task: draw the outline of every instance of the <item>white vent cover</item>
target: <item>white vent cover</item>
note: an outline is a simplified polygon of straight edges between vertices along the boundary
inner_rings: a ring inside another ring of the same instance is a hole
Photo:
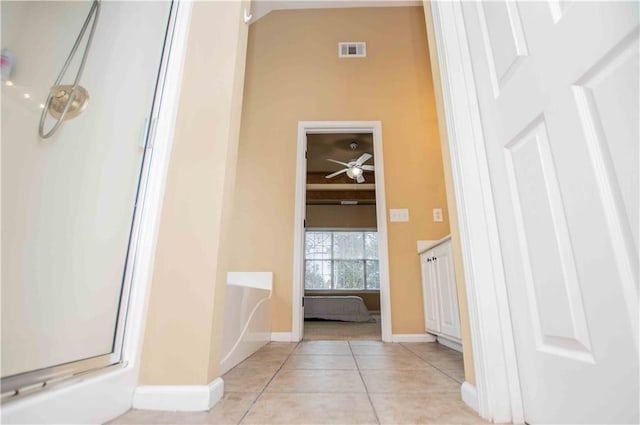
[[[338,42],[338,49],[339,57],[366,57],[366,42]]]

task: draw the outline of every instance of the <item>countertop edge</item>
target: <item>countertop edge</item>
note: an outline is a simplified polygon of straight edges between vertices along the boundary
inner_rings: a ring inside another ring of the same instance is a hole
[[[419,251],[418,250],[418,255],[421,255],[437,246],[438,246],[447,241],[451,239],[451,233],[443,238],[431,244]]]

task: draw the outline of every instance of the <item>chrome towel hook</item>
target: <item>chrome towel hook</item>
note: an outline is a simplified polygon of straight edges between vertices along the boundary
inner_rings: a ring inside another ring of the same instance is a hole
[[[51,88],[44,106],[39,123],[39,136],[44,139],[51,137],[65,120],[71,119],[77,116],[86,108],[89,98],[89,93],[85,88],[79,85],[80,80],[88,55],[94,34],[98,19],[101,5],[99,0],[94,0],[80,32],[74,44],[68,57],[65,62],[59,75],[54,84]],[[78,70],[72,85],[59,85],[77,51],[92,18],[93,21]],[[44,127],[48,112],[56,119],[54,126],[46,133]]]

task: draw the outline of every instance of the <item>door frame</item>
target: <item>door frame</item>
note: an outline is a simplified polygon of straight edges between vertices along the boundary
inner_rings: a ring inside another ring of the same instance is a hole
[[[459,226],[469,311],[470,328],[476,383],[475,388],[466,381],[461,388],[463,400],[477,411],[483,418],[496,423],[503,422],[524,423],[524,415],[511,318],[492,190],[476,90],[461,3],[461,1],[424,3],[425,11],[431,10],[441,81],[443,110],[450,152],[455,200],[459,216]]]
[[[298,126],[296,168],[296,181],[294,223],[294,248],[293,271],[292,310],[292,326],[291,341],[298,341],[302,340],[304,321],[302,303],[302,297],[304,293],[304,237],[305,231],[304,224],[306,208],[306,158],[307,134],[340,133],[371,133],[373,136],[376,208],[379,255],[381,321],[381,336],[383,341],[392,342],[391,306],[390,297],[388,249],[386,206],[384,179],[382,128],[381,121],[299,121]]]

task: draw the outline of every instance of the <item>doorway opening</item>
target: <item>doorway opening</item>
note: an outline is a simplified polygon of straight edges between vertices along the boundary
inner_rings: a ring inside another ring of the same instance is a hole
[[[369,133],[324,133],[307,135],[307,148],[304,261],[304,328],[303,339],[308,340],[342,340],[346,339],[381,340],[380,311],[380,282],[375,191],[375,158],[373,154],[373,135]]]
[[[381,126],[379,122],[300,122],[299,127],[295,233],[293,339],[350,339],[391,341],[391,334],[386,222],[382,160]]]

